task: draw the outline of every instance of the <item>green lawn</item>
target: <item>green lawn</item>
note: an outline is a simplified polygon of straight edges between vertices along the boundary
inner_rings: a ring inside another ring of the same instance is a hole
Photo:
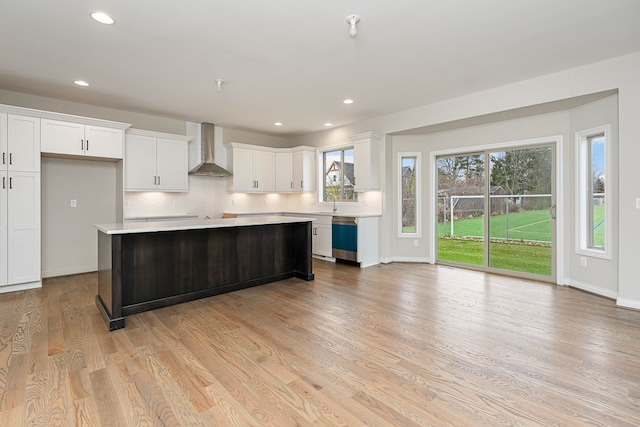
[[[518,243],[490,242],[490,267],[550,276],[552,263],[552,247],[547,245],[534,245]],[[480,266],[484,265],[484,242],[480,240],[469,240],[445,238],[438,238],[438,259],[470,264]]]
[[[491,267],[538,274],[547,276],[551,275],[552,260],[552,247],[550,246],[553,222],[547,209],[508,214],[508,218],[504,215],[495,215],[490,217],[490,250],[489,263]],[[438,259],[470,264],[480,266],[484,265],[484,217],[454,220],[454,238],[444,238],[450,235],[450,223],[438,223]],[[541,244],[527,244],[522,242],[545,242]],[[502,239],[507,239],[512,243],[501,242]],[[478,239],[463,239],[475,236]]]

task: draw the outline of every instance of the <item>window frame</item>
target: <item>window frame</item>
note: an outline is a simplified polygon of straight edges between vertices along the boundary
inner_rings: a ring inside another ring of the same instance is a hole
[[[422,210],[421,191],[422,181],[421,176],[422,172],[421,159],[421,152],[397,152],[397,170],[396,174],[397,182],[397,238],[422,238]],[[411,157],[415,158],[415,206],[416,210],[415,215],[416,228],[415,232],[403,232],[402,217],[403,204],[402,195],[402,172],[403,168],[402,163],[403,158],[409,158]]]
[[[354,144],[339,145],[341,146],[326,147],[317,150],[318,156],[318,178],[319,184],[317,188],[319,189],[318,194],[318,203],[330,204],[337,203],[358,203],[358,195],[354,188],[352,199],[336,199],[335,202],[332,200],[325,200],[324,196],[326,192],[325,156],[325,154],[330,152],[341,151],[341,161],[344,165],[344,151],[353,150],[354,156],[353,164],[355,170],[355,148]],[[341,194],[344,194],[344,178],[341,187],[342,187]]]
[[[576,132],[576,250],[576,254],[612,260],[612,195],[611,138],[611,125],[608,124]],[[604,205],[605,212],[604,217],[605,236],[603,248],[593,246],[593,185],[592,140],[601,136],[604,140],[604,174],[605,178],[604,187],[605,200]]]

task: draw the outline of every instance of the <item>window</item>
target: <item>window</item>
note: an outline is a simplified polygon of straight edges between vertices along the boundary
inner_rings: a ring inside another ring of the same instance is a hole
[[[607,196],[610,184],[607,175],[610,171],[607,166],[609,157],[608,153],[609,149],[608,145],[609,125],[584,131],[576,133],[577,147],[577,212],[578,216],[577,227],[577,252],[583,254],[610,258],[610,235],[609,231],[610,211],[610,200]]]
[[[420,196],[420,153],[398,153],[398,193],[400,199],[398,204],[399,208],[398,216],[399,220],[399,226],[398,237],[421,237],[421,219]]]
[[[323,189],[323,202],[344,201],[356,201],[357,196],[354,190],[354,147],[347,148],[324,152],[323,157],[324,182]]]

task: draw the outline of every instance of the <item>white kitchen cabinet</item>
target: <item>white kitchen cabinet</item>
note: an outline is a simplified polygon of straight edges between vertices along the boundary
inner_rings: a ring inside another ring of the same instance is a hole
[[[354,165],[355,191],[359,192],[376,190],[380,190],[380,182],[381,158],[382,136],[369,132],[352,136],[351,139],[354,145]]]
[[[294,191],[294,180],[293,176],[294,172],[293,157],[293,153],[289,152],[277,152],[275,155],[275,171],[276,177],[275,192],[290,192]]]
[[[0,114],[3,118],[2,126],[3,140],[1,145],[2,163],[0,166],[3,170],[13,171],[36,172],[40,172],[40,119],[38,118],[9,114]]]
[[[188,191],[188,142],[191,137],[131,129],[126,134],[124,162],[125,166],[125,191],[153,191],[184,192]]]
[[[275,159],[275,152],[268,149],[254,149],[256,146],[234,143],[225,143],[228,159],[227,165],[233,174],[229,182],[228,187],[229,191],[240,192],[275,192],[276,184]]]
[[[0,113],[0,145],[2,152],[2,161],[0,168],[0,284],[0,292],[26,288],[19,286],[24,284],[27,288],[40,285],[41,276],[40,209],[40,119],[31,117]]]
[[[122,159],[123,153],[123,130],[119,128],[114,128],[71,122],[48,119],[42,119],[42,129],[41,152],[45,153],[75,156],[85,156],[99,158]]]
[[[7,259],[8,263],[7,274],[7,284],[11,285],[32,282],[37,282],[41,280],[41,261],[40,198],[40,174],[32,172],[8,172],[7,195]]]
[[[312,253],[318,255],[325,257],[332,257],[332,231],[331,216],[318,216],[312,227],[313,236],[312,243]]]
[[[315,187],[314,183],[315,159],[315,149],[310,147],[297,147],[293,149],[293,192],[309,192],[313,191]]]

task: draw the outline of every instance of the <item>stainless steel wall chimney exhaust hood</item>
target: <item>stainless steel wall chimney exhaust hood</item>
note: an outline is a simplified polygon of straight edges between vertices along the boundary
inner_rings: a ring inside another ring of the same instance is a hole
[[[199,164],[189,171],[189,175],[224,177],[230,176],[233,174],[215,163],[214,156],[214,124],[210,123],[201,123],[201,159]]]

